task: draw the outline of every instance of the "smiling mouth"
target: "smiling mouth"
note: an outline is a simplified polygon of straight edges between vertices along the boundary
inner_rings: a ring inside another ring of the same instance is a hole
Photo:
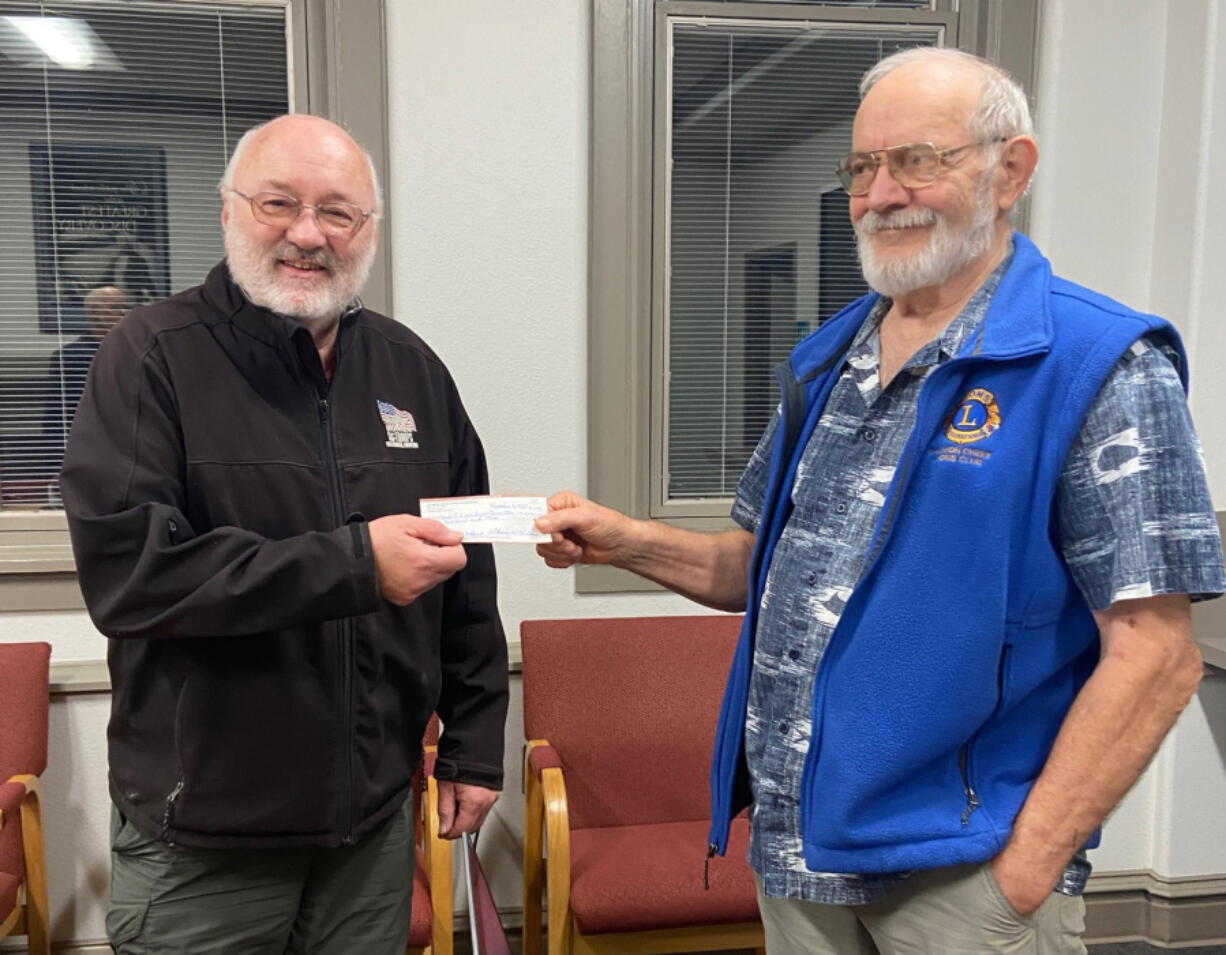
[[[290,260],[281,260],[279,264],[294,273],[305,274],[322,273],[327,271],[323,265],[319,263],[310,261]]]
[[[890,226],[881,228],[874,233],[874,238],[883,238],[888,240],[891,238],[900,238],[924,229],[926,226],[916,225],[908,225],[904,226]]]

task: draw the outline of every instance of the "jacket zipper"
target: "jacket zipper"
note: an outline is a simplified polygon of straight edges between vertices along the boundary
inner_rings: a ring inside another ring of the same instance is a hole
[[[352,844],[352,764],[353,652],[353,638],[352,621],[346,617],[339,621],[338,651],[340,658],[341,699],[341,733],[339,737],[342,751],[341,788],[339,806],[339,829],[342,834],[342,845]],[[318,411],[321,428],[323,451],[334,521],[340,526],[344,520],[344,511],[340,488],[329,402],[327,397],[320,394],[318,401]]]
[[[779,424],[777,449],[771,453],[778,454],[779,481],[789,462],[788,456],[798,441],[804,426],[803,386],[796,383],[789,364],[786,360],[775,366],[774,372],[781,396],[781,419]],[[732,815],[730,793],[735,784],[731,780],[726,787],[713,787],[712,792],[712,836],[708,843],[703,875],[704,888],[709,888],[709,864],[712,857],[726,850]],[[753,595],[765,582],[758,580],[767,562],[765,550],[761,541],[755,543],[747,576],[748,595]],[[756,606],[746,606],[744,625],[749,645],[747,666],[751,667],[758,613]],[[768,496],[760,524],[761,528],[768,526],[775,521],[774,507],[784,505],[777,501],[777,496]],[[736,658],[741,654],[738,646],[729,678],[730,683],[736,679]],[[721,829],[718,838],[714,835],[717,826]],[[715,759],[719,760],[718,738]]]
[[[184,787],[184,779],[180,778],[165,799],[162,823],[162,831],[163,841],[172,846],[176,845],[169,835],[175,802]]]

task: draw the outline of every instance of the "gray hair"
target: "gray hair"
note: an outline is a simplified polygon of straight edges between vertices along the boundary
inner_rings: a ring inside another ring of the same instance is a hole
[[[865,73],[860,82],[860,95],[862,100],[876,83],[897,68],[913,63],[943,62],[976,68],[984,80],[979,105],[968,120],[968,132],[977,139],[986,141],[1009,138],[1019,135],[1033,136],[1033,123],[1027,96],[1020,84],[1009,72],[988,60],[955,48],[945,47],[912,47],[897,52],[881,60]]]
[[[232,189],[233,175],[250,144],[269,124],[279,117],[250,128],[243,134],[235,146],[219,182],[219,188],[225,190]],[[375,206],[372,211],[377,216],[382,214],[383,208],[382,192],[373,159],[368,151],[359,144],[354,141],[366,164],[375,195]]]

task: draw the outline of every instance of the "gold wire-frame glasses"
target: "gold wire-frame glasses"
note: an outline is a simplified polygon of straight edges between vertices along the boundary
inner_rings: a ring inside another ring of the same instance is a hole
[[[1007,141],[1007,137],[999,137],[940,149],[930,142],[913,142],[871,151],[848,153],[836,168],[836,173],[841,183],[850,196],[857,197],[867,194],[881,164],[886,163],[893,178],[902,186],[909,189],[922,188],[933,183],[945,170],[949,158],[967,149],[983,147]]]

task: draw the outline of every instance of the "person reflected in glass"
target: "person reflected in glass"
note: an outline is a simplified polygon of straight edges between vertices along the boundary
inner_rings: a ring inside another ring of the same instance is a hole
[[[44,446],[47,450],[47,476],[52,477],[58,472],[66,439],[78,404],[81,398],[90,366],[106,334],[126,315],[130,308],[129,298],[125,290],[113,285],[101,285],[90,290],[84,297],[84,311],[88,324],[84,333],[53,353],[49,365],[43,423]]]

